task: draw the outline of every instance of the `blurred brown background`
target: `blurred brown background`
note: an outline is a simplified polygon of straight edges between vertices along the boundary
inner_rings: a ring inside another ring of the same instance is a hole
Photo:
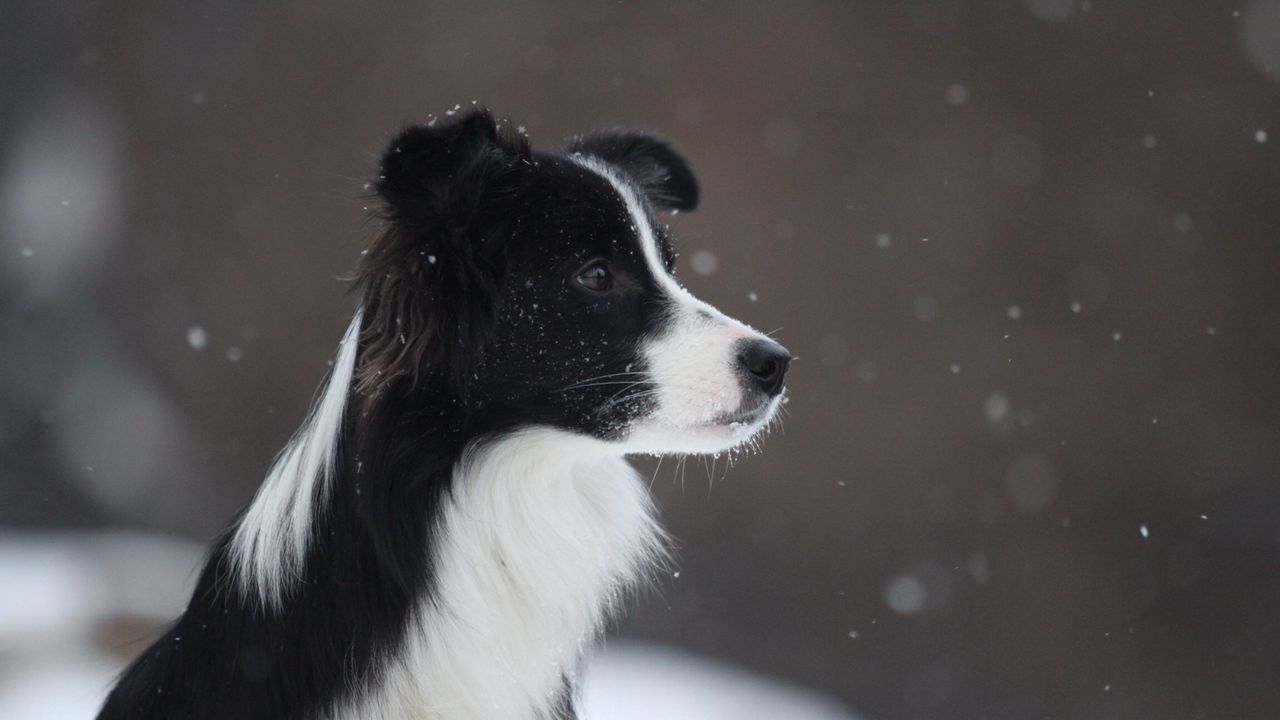
[[[249,499],[273,454],[297,426],[353,305],[342,281],[368,235],[363,185],[385,140],[401,125],[476,99],[513,118],[544,148],[598,124],[623,123],[661,131],[687,152],[705,185],[705,206],[676,220],[683,278],[695,293],[780,338],[796,353],[786,431],[731,468],[664,462],[653,484],[683,555],[681,573],[623,622],[620,632],[678,644],[837,694],[865,715],[884,718],[1280,718],[1280,312],[1280,0],[1118,2],[1078,0],[749,3],[94,3],[8,2],[0,26],[0,525],[32,529],[129,526],[206,541]]]

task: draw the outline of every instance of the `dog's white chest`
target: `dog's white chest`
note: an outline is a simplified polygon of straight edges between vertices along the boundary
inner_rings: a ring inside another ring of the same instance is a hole
[[[527,431],[484,448],[456,469],[452,492],[434,535],[435,595],[421,602],[403,650],[388,665],[381,683],[346,712],[347,717],[366,719],[537,720],[552,712],[606,617],[628,587],[662,552],[662,533],[655,520],[647,489],[623,458],[601,456],[581,439],[559,431]]]

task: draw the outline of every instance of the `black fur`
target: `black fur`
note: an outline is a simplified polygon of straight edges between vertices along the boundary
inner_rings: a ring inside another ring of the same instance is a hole
[[[294,584],[277,612],[245,597],[227,554],[234,525],[214,544],[187,611],[124,672],[99,714],[100,720],[131,718],[315,718],[376,685],[382,668],[402,644],[410,611],[432,593],[432,530],[457,461],[468,447],[532,423],[607,437],[615,436],[649,408],[647,401],[612,402],[618,386],[569,387],[593,376],[644,370],[635,344],[664,320],[664,300],[636,244],[625,207],[604,180],[561,155],[535,152],[486,112],[480,110],[438,127],[413,126],[394,140],[383,159],[377,189],[384,199],[387,224],[359,266],[358,286],[365,315],[359,338],[356,381],[350,389],[330,495],[315,518],[301,582]],[[689,209],[697,202],[697,186],[687,165],[669,146],[646,135],[614,131],[578,141],[572,148],[612,163],[662,209]],[[595,294],[575,284],[576,271],[593,258],[608,258],[617,281],[612,290]],[[556,712],[573,718],[568,688]],[[668,264],[675,257],[663,237]]]
[[[598,131],[576,138],[567,150],[595,156],[623,170],[638,187],[642,189],[654,207],[670,211],[690,211],[697,207],[700,196],[698,183],[687,162],[670,144],[650,134],[624,128],[613,128]]]
[[[568,147],[568,151],[594,156],[618,167],[643,191],[655,208],[666,210],[695,210],[699,199],[698,180],[686,160],[669,143],[647,133],[625,128],[608,128],[575,138]]]

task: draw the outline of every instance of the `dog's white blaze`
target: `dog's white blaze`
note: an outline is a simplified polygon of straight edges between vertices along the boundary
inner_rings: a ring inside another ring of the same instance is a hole
[[[671,300],[671,314],[663,333],[646,339],[641,346],[656,387],[657,410],[635,430],[627,446],[633,452],[716,452],[749,439],[764,423],[728,431],[704,427],[712,420],[740,410],[744,397],[736,366],[736,345],[746,338],[765,338],[762,334],[693,296],[665,269],[657,237],[635,189],[607,164],[592,156],[574,155],[573,160],[605,179],[624,202],[649,271]]]
[[[627,462],[606,443],[561,431],[534,428],[472,451],[455,469],[452,488],[435,534],[433,595],[422,602],[405,637],[406,644],[386,668],[380,685],[351,703],[339,717],[363,720],[540,720],[549,717],[567,679],[575,676],[582,658],[625,590],[664,554],[664,541],[645,485]]]
[[[661,251],[643,205],[629,183],[625,181],[606,163],[588,155],[574,154],[572,160],[605,179],[622,200],[628,212],[632,226],[640,240],[641,251],[648,267],[655,279],[672,298],[690,306],[691,309],[703,309],[719,315],[715,308],[695,298],[668,273],[661,256]]]
[[[314,515],[326,501],[344,412],[354,373],[362,311],[357,310],[341,341],[331,373],[303,424],[275,460],[268,474],[236,529],[229,547],[236,585],[248,600],[255,599],[267,608],[278,609],[291,584],[296,581],[302,571]]]
[[[612,167],[592,156],[576,154],[571,158],[580,165],[605,179],[622,200],[627,210],[632,225],[640,241],[641,250],[651,273],[662,288],[686,310],[704,310],[724,318],[714,307],[697,299],[684,288],[669,274],[661,257],[661,251],[643,205],[628,182],[624,181]]]

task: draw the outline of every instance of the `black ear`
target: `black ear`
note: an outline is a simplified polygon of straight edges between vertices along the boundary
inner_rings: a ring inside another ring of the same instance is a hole
[[[383,155],[376,190],[383,200],[386,226],[362,257],[357,273],[364,311],[360,357],[360,382],[367,389],[405,375],[415,380],[425,373],[445,376],[463,385],[463,376],[486,349],[496,310],[494,304],[504,268],[502,252],[523,208],[524,188],[533,169],[528,142],[485,110],[476,110],[450,121],[410,127],[394,138]]]
[[[594,156],[623,170],[630,179],[645,192],[651,203],[657,208],[672,211],[687,211],[695,209],[699,200],[699,189],[697,181],[687,161],[667,142],[648,133],[622,128],[612,128],[596,131],[574,139],[567,149],[571,152]]]
[[[382,158],[376,189],[385,201],[390,219],[406,231],[427,236],[437,231],[454,232],[475,231],[508,208],[502,204],[510,200],[514,189],[523,182],[530,166],[530,149],[526,138],[512,131],[510,123],[497,121],[487,110],[474,110],[452,122],[410,127],[399,134],[389,145]]]

